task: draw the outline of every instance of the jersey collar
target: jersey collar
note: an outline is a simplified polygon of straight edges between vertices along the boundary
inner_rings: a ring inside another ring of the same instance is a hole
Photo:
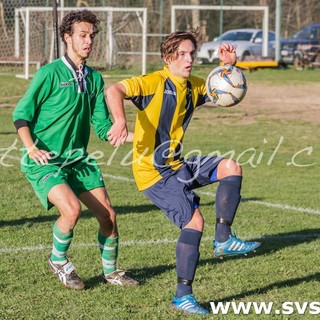
[[[167,65],[165,65],[163,69],[168,76],[169,77],[175,82],[181,85],[186,85],[186,82],[187,84],[188,79],[183,79],[185,78],[178,77],[172,74],[169,70]]]
[[[79,86],[79,92],[84,92],[86,88],[85,77],[86,76],[88,72],[87,71],[86,64],[80,65],[79,68],[77,67],[68,55],[66,52],[65,55],[61,58],[64,63],[65,63],[72,73],[73,75],[73,79],[77,81]]]

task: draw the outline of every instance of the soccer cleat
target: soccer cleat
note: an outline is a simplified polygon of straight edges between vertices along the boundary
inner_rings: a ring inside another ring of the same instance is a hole
[[[139,285],[139,282],[132,278],[131,278],[125,274],[125,272],[121,270],[116,270],[111,273],[106,275],[103,275],[103,281],[106,283],[110,283],[115,285],[126,286],[135,286]]]
[[[73,289],[80,290],[84,289],[85,285],[81,278],[76,274],[74,265],[70,262],[68,261],[66,264],[62,265],[54,264],[50,258],[49,256],[48,264],[49,268],[59,279],[65,286],[70,288]]]
[[[261,245],[261,243],[259,242],[247,242],[237,238],[237,237],[231,234],[226,242],[222,242],[214,241],[213,244],[213,248],[215,256],[218,257],[222,258],[224,256],[230,255],[245,254],[251,251],[253,251]]]
[[[198,303],[196,299],[193,294],[189,294],[179,298],[175,296],[174,297],[171,303],[172,307],[181,311],[188,314],[200,314],[205,315],[209,314],[209,311],[201,307]]]

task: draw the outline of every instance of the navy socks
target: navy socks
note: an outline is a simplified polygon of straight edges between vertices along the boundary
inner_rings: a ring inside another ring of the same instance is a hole
[[[192,293],[192,283],[198,263],[200,254],[199,251],[199,247],[202,235],[202,232],[192,229],[182,229],[176,246],[176,268],[178,280],[177,286],[176,295],[179,298],[185,295]]]
[[[228,240],[231,233],[231,229],[230,227],[232,223],[241,198],[240,193],[241,188],[242,176],[229,176],[220,180],[216,195],[216,214],[217,220],[216,227],[215,240],[219,242],[224,242]]]

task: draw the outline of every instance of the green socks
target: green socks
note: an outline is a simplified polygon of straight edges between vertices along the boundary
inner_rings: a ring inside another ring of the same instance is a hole
[[[101,235],[100,231],[98,234],[98,239],[99,247],[101,254],[103,269],[104,275],[106,275],[116,270],[116,266],[118,254],[118,237],[114,238],[107,238]]]
[[[106,275],[116,270],[116,266],[118,254],[118,237],[114,238],[107,238],[101,235],[100,231],[98,234],[98,242],[102,260],[103,270],[104,274]],[[53,227],[53,245],[51,254],[50,258],[54,264],[62,265],[68,262],[67,256],[67,252],[70,246],[73,236],[73,230],[66,234],[60,231],[57,226],[56,222]]]
[[[67,250],[69,249],[73,236],[73,230],[70,232],[66,234],[60,231],[57,226],[57,222],[56,222],[53,227],[53,246],[51,254],[51,259],[54,264],[57,264],[62,265],[66,263],[67,263]]]

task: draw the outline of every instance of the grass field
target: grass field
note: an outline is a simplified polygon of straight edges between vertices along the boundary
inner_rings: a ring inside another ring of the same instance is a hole
[[[318,319],[320,307],[307,307],[305,313],[295,305],[293,309],[283,309],[287,314],[275,315],[276,309],[280,310],[283,302],[299,302],[302,309],[304,302],[320,301],[319,215],[319,167],[320,155],[319,144],[320,128],[315,117],[285,117],[291,107],[285,104],[287,97],[293,98],[299,93],[298,106],[303,110],[308,107],[304,95],[304,88],[319,93],[320,71],[315,69],[297,73],[291,70],[260,70],[246,75],[253,92],[239,106],[228,109],[202,108],[196,111],[185,138],[184,154],[207,153],[217,152],[230,155],[243,165],[244,177],[241,202],[234,224],[237,233],[241,238],[258,240],[263,243],[256,253],[245,257],[235,257],[222,260],[213,257],[211,245],[214,234],[214,196],[217,184],[199,190],[202,212],[207,222],[201,245],[201,257],[194,284],[194,292],[201,304],[210,309],[210,302],[273,302],[274,308],[270,315],[264,314],[258,316],[253,311],[248,315],[236,315],[231,309],[227,315],[210,315],[208,319]],[[64,288],[47,269],[47,258],[51,248],[52,226],[58,215],[56,208],[45,212],[19,168],[20,144],[11,121],[12,108],[25,91],[29,81],[1,75],[0,118],[0,213],[0,319],[131,319],[204,319],[199,316],[185,317],[168,307],[175,290],[175,244],[179,231],[143,195],[139,194],[133,181],[129,157],[131,144],[115,149],[91,135],[90,152],[100,151],[100,162],[110,196],[117,212],[120,232],[120,248],[119,267],[130,271],[141,283],[139,287],[125,288],[103,285],[100,280],[101,268],[100,255],[96,244],[97,222],[85,207],[76,228],[74,240],[69,255],[87,286],[86,290],[79,292]],[[268,95],[264,102],[267,106],[262,108],[258,98],[264,94],[262,89],[277,88],[281,95]],[[133,128],[135,109],[127,106],[129,127]],[[268,105],[273,108],[276,103],[287,107],[280,113],[268,112]],[[197,67],[194,72],[204,77],[209,71],[209,67]],[[115,79],[107,78],[107,84]],[[253,91],[260,87],[261,93]],[[313,104],[320,107],[319,100]]]

